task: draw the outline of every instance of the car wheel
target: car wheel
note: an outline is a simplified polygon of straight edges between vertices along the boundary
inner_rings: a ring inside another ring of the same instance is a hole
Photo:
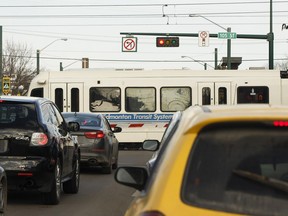
[[[0,215],[4,215],[3,216],[6,214],[7,204],[7,183],[5,178],[4,177],[0,183]]]
[[[54,205],[58,204],[60,200],[61,190],[61,168],[59,159],[57,159],[57,164],[56,162],[54,177],[51,189],[51,191],[46,193],[43,193],[44,202],[45,204]]]
[[[69,193],[73,194],[78,193],[80,180],[80,163],[79,158],[78,156],[75,162],[75,165],[72,178],[69,180],[65,182],[63,182],[63,190],[65,193]]]
[[[103,166],[102,168],[102,172],[105,174],[111,174],[112,172],[112,165],[111,160],[107,166]]]
[[[114,163],[112,165],[112,169],[114,169],[114,170],[118,168],[118,157],[116,157]]]

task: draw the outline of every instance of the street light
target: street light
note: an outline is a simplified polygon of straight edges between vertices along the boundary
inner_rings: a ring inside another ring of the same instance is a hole
[[[204,16],[197,14],[189,14],[189,17],[200,17],[206,20],[223,29],[228,32],[231,32],[231,28],[230,27],[226,28],[211,20]],[[227,69],[231,69],[231,39],[227,39]]]
[[[64,67],[63,66],[62,62],[60,62],[60,71],[62,71],[66,68],[80,61],[82,61],[82,59],[78,59],[80,60],[76,60],[69,64]]]
[[[57,39],[53,41],[40,50],[38,48],[36,52],[37,66],[37,74],[39,74],[40,70],[40,52],[42,51],[57,41],[61,40],[65,41],[69,40],[66,38],[61,38]]]
[[[204,66],[204,70],[207,70],[207,65],[213,68],[213,69],[215,68],[210,65],[204,62],[204,63],[201,61],[195,59],[189,56],[181,56],[181,58],[188,58],[192,60],[194,62],[196,62]]]

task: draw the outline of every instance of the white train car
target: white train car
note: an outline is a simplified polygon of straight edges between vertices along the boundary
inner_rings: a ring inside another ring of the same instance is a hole
[[[123,131],[116,135],[121,145],[128,144],[132,146],[141,144],[146,139],[160,139],[172,116],[175,111],[182,110],[192,105],[214,105],[260,103],[273,104],[288,104],[288,73],[277,70],[207,70],[203,71],[185,70],[138,70],[104,69],[78,69],[80,70],[46,72],[42,72],[33,79],[30,85],[28,95],[48,98],[54,101],[62,112],[92,112],[105,114],[112,127],[116,125],[122,127]]]

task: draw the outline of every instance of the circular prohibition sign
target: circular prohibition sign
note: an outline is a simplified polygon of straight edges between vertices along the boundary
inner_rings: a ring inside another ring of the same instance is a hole
[[[203,31],[200,33],[200,37],[203,39],[207,38],[207,32]]]
[[[125,43],[123,44],[125,49],[128,50],[133,50],[135,48],[136,44],[134,40],[132,39],[127,39],[123,42]]]

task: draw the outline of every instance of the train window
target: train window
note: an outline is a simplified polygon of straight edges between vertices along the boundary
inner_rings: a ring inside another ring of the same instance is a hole
[[[218,104],[227,104],[227,89],[224,87],[220,87],[218,90]]]
[[[71,111],[74,112],[79,112],[79,89],[77,88],[72,88],[71,91]]]
[[[180,111],[184,110],[191,105],[191,88],[189,87],[162,87],[160,91],[160,101],[161,111],[165,112],[172,111]]]
[[[154,112],[156,109],[156,89],[152,87],[127,87],[125,90],[125,110],[128,112]]]
[[[209,87],[205,87],[203,88],[202,89],[202,105],[210,105],[211,103],[211,89]]]
[[[44,97],[44,88],[36,88],[32,89],[30,96],[37,97]]]
[[[61,88],[56,88],[55,91],[55,103],[61,112],[63,112],[63,99],[64,101],[63,96],[63,89]]]
[[[91,87],[89,92],[90,104],[90,111],[93,112],[119,112],[121,108],[121,92],[119,87]]]
[[[269,103],[269,88],[266,86],[248,86],[250,87],[244,86],[246,87],[241,86],[237,88],[237,102],[238,104],[247,103]]]

